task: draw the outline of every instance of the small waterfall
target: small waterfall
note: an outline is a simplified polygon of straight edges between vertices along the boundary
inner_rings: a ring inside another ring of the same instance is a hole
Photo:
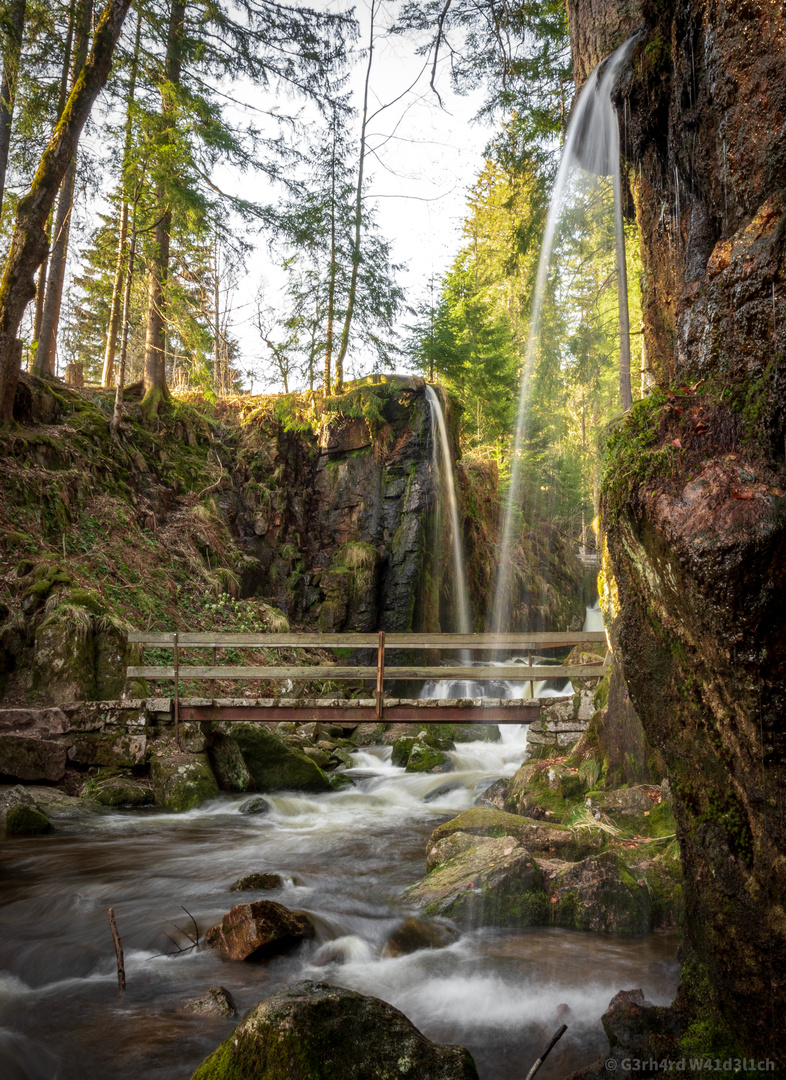
[[[628,390],[621,388],[624,409],[630,407],[629,373],[630,356],[627,284],[621,202],[619,127],[616,113],[611,101],[611,93],[639,35],[635,34],[595,69],[582,90],[572,114],[550,204],[538,267],[520,387],[519,406],[510,485],[505,515],[496,585],[490,622],[493,631],[499,633],[511,629],[512,550],[521,506],[522,455],[527,435],[530,379],[538,349],[541,318],[557,225],[570,198],[578,170],[601,176],[611,175],[613,179],[620,328],[621,372],[628,371]]]
[[[451,559],[453,578],[453,588],[456,612],[456,631],[462,633],[472,633],[472,621],[466,581],[465,560],[460,528],[453,472],[453,463],[445,418],[439,396],[432,386],[426,385],[426,396],[430,409],[432,437],[434,474],[441,479],[439,511],[440,517],[444,522],[443,503],[446,501],[451,535]]]

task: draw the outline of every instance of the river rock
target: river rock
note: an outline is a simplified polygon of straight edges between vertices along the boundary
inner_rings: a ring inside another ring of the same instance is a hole
[[[650,812],[658,802],[662,801],[662,794],[660,786],[648,785],[638,785],[593,795],[592,803],[605,813],[613,817],[632,818],[639,817],[646,812]]]
[[[152,757],[150,768],[156,804],[176,812],[183,812],[193,809],[208,799],[215,798],[220,793],[206,754],[170,753]]]
[[[32,782],[42,780],[56,783],[64,778],[67,760],[67,748],[65,744],[57,741],[11,734],[0,735],[0,774],[15,779]]]
[[[27,836],[41,834],[53,831],[53,827],[47,816],[36,805],[19,802],[8,808],[5,820],[5,831],[7,836]]]
[[[383,950],[384,955],[395,957],[406,955],[422,949],[436,949],[446,947],[454,943],[460,936],[459,929],[447,920],[437,919],[422,920],[417,918],[407,918],[397,926],[388,939]]]
[[[237,1008],[230,992],[222,986],[212,987],[204,994],[185,1003],[182,1008],[186,1011],[203,1015],[208,1015],[224,1017],[234,1017],[237,1013]]]
[[[428,1041],[400,1011],[383,1001],[339,987],[304,980],[278,992],[247,1011],[231,1036],[198,1067],[191,1080],[384,1080],[479,1080],[470,1052],[458,1046],[441,1046]]]
[[[210,763],[220,789],[225,791],[236,792],[244,792],[254,789],[254,781],[248,769],[237,741],[230,735],[218,732],[214,734],[208,747],[208,752]]]
[[[253,873],[237,879],[230,887],[229,891],[234,892],[252,890],[260,890],[273,889],[282,887],[284,883],[283,879],[280,874],[263,872],[261,873]]]
[[[79,732],[69,738],[67,754],[69,761],[82,765],[105,767],[132,767],[144,764],[147,747],[147,736],[143,734],[128,734],[116,735],[97,732]]]
[[[83,795],[106,807],[136,806],[151,805],[154,801],[154,794],[152,789],[123,776],[115,776],[97,782],[89,781],[82,790]]]
[[[495,781],[478,796],[476,801],[476,805],[490,807],[499,810],[505,810],[505,800],[508,788],[508,781],[504,779],[499,779]]]
[[[244,801],[238,808],[238,812],[245,815],[262,815],[270,812],[271,807],[269,802],[261,797],[255,797]]]
[[[432,802],[455,791],[461,790],[465,787],[461,780],[456,780],[440,785],[423,796],[423,800],[426,804]]]
[[[409,759],[410,753],[414,745],[416,740],[415,736],[401,736],[392,744],[391,763],[395,766],[405,768]]]
[[[652,915],[650,895],[644,879],[635,876],[615,851],[607,851],[598,855],[567,866],[553,877],[550,887],[553,911],[552,920],[555,924],[581,930],[612,931],[625,934],[646,934],[651,928]]]
[[[440,865],[420,881],[405,890],[401,900],[425,916],[443,915],[462,925],[524,926],[540,924],[546,920],[548,903],[540,870],[524,847],[513,837],[480,838],[477,844]]]
[[[310,918],[302,912],[294,912],[280,904],[265,900],[258,900],[253,902],[236,905],[223,918],[221,923],[209,929],[204,936],[207,946],[218,949],[227,959],[242,960],[262,960],[294,947],[301,941],[314,936],[314,927]]]
[[[290,746],[285,745],[283,741],[260,725],[243,722],[234,725],[233,732],[257,789],[261,791],[297,790],[316,792],[330,790],[330,783],[328,778],[319,766],[302,752]]]
[[[426,855],[426,869],[428,873],[459,855],[482,844],[491,842],[494,838],[490,836],[479,836],[458,830],[442,837],[433,844],[429,844]]]

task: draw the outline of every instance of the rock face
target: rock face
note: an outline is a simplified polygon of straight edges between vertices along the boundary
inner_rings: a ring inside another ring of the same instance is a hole
[[[477,1072],[469,1052],[458,1046],[439,1046],[426,1039],[401,1012],[384,1002],[338,987],[305,981],[280,991],[247,1012],[233,1033],[193,1074],[192,1080],[302,1080],[397,1080],[407,1076],[424,1080],[477,1080]]]
[[[620,605],[616,632],[630,696],[649,740],[663,756],[673,792],[684,871],[683,981],[678,1000],[738,1053],[777,1059],[782,1052],[782,1018],[786,1004],[786,816],[781,812],[786,776],[786,733],[784,722],[786,639],[783,630],[783,568],[786,563],[783,454],[786,425],[786,233],[783,227],[786,148],[786,11],[765,0],[730,5],[694,0],[682,4],[621,2],[590,0],[570,0],[571,28],[579,73],[642,20],[646,30],[617,93],[627,118],[627,142],[645,274],[644,337],[652,381],[661,389],[635,408],[612,441],[603,491],[602,516]]]
[[[236,905],[224,917],[221,923],[209,929],[205,935],[205,941],[208,946],[218,949],[227,959],[240,960],[262,960],[294,947],[301,941],[314,936],[314,926],[308,916],[300,912],[294,912],[272,901],[260,900],[254,902]]]

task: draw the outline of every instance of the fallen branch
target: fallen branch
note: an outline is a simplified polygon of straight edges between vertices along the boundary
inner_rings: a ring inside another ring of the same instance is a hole
[[[562,1025],[554,1035],[546,1048],[534,1064],[527,1075],[526,1080],[531,1080],[539,1069],[555,1045],[563,1035],[567,1029],[567,1025]]]
[[[113,908],[109,908],[108,913],[110,926],[113,938],[116,955],[119,990],[124,991],[126,987],[124,960],[122,945],[116,922]]]

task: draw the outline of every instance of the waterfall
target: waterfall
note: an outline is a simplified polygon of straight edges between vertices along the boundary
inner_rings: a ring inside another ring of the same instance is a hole
[[[582,90],[572,114],[549,208],[538,267],[520,387],[519,404],[510,486],[505,514],[496,584],[490,621],[493,632],[499,633],[511,629],[511,594],[513,542],[521,504],[522,455],[527,436],[529,385],[538,347],[542,311],[557,226],[572,193],[572,187],[579,170],[601,176],[612,175],[615,206],[615,224],[620,328],[621,372],[628,368],[628,389],[621,388],[624,409],[630,406],[629,374],[630,360],[626,271],[621,201],[620,154],[618,121],[611,99],[611,93],[639,35],[635,34],[596,68]]]
[[[451,535],[451,557],[456,618],[456,631],[467,634],[472,632],[472,621],[466,581],[465,560],[461,535],[450,445],[444,413],[439,396],[432,386],[426,385],[426,396],[431,415],[432,457],[434,475],[439,478],[440,500],[438,504],[439,519],[444,520],[443,505],[446,501]]]

